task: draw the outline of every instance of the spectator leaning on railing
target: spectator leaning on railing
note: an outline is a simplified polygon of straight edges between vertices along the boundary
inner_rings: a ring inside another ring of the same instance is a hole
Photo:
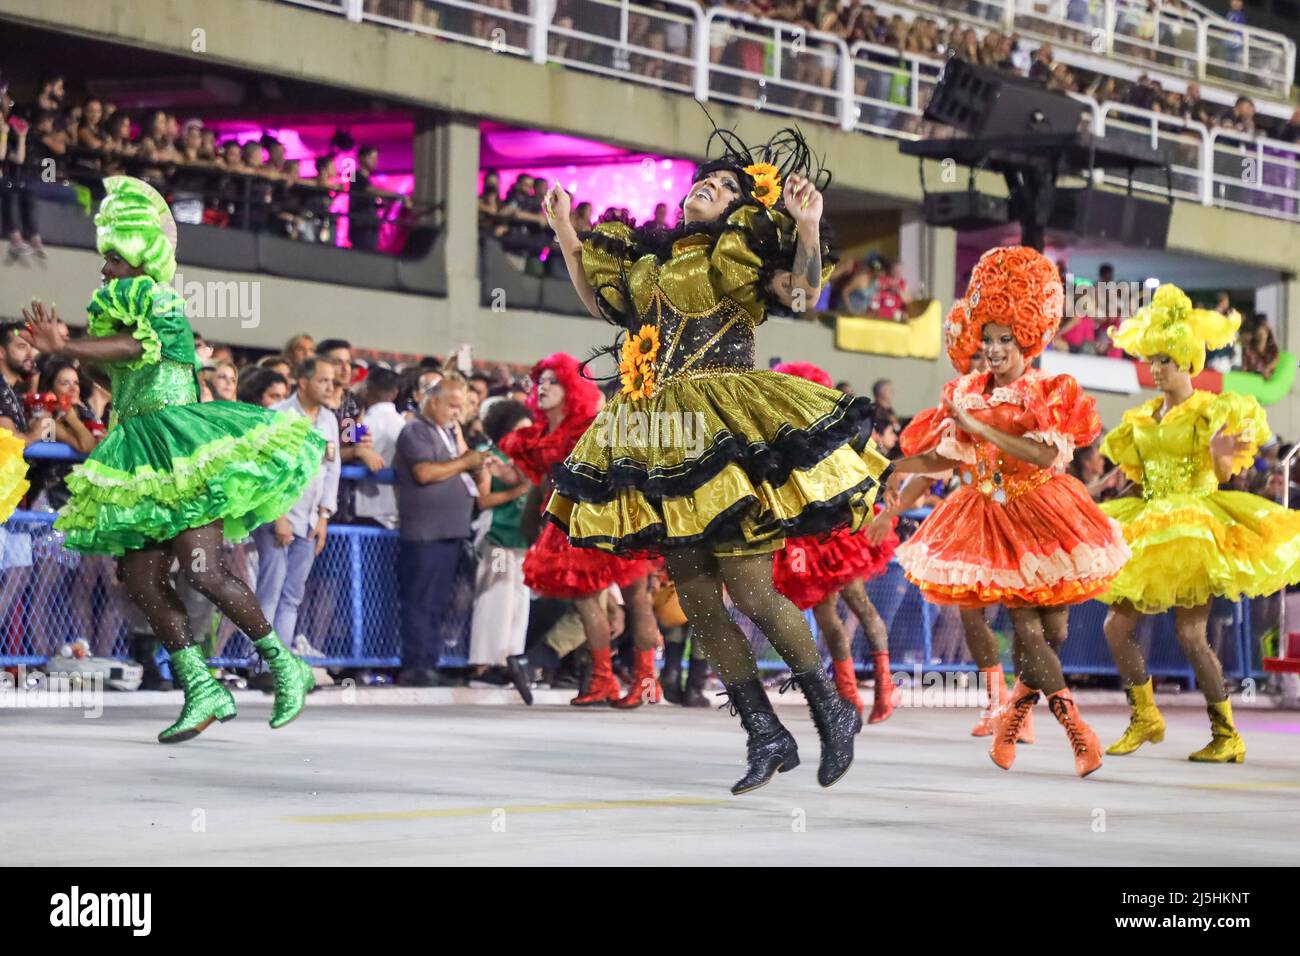
[[[29,421],[22,395],[27,391],[30,381],[36,374],[35,352],[32,346],[18,335],[19,323],[5,323],[0,326],[0,426],[23,439],[27,445],[54,438],[46,420]]]
[[[297,633],[298,610],[305,592],[306,581],[316,557],[324,549],[329,517],[336,511],[340,472],[338,423],[328,405],[335,388],[336,368],[327,360],[313,356],[304,360],[297,371],[297,393],[276,407],[278,411],[308,417],[327,442],[324,463],[288,514],[255,530],[253,537],[259,559],[256,594],[262,612],[278,634],[291,643]]]

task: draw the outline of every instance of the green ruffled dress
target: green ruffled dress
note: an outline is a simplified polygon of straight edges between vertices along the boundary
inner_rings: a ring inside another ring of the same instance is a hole
[[[182,298],[172,289],[144,276],[110,281],[97,292],[88,307],[90,335],[100,337],[129,331],[144,350],[137,360],[105,366],[111,378],[113,410],[108,433],[84,463],[76,467],[66,481],[72,497],[60,511],[54,527],[63,534],[65,546],[79,552],[119,555],[220,520],[227,539],[242,540],[256,527],[289,511],[322,463],[326,443],[307,418],[237,402],[199,402],[199,365]]]

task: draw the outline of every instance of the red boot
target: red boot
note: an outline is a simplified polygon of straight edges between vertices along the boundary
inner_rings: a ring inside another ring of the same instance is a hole
[[[593,668],[587,690],[570,701],[571,705],[580,707],[599,706],[615,702],[620,698],[621,690],[612,670],[610,648],[591,650]]]
[[[658,703],[663,697],[662,688],[655,676],[654,663],[654,649],[634,651],[635,660],[632,679],[625,696],[612,702],[612,706],[623,709],[629,709],[637,707],[644,703]]]
[[[893,682],[888,650],[873,653],[875,680],[873,706],[868,722],[873,724],[884,721],[893,713],[894,707],[895,686]]]
[[[971,736],[981,737],[993,735],[993,716],[996,710],[1007,702],[1010,693],[1005,681],[1005,675],[1002,667],[999,665],[994,667],[981,668],[979,672],[983,676],[987,691],[987,706],[981,713],[979,721],[971,731]]]
[[[994,763],[1003,769],[1009,770],[1015,761],[1015,746],[1019,737],[1024,721],[1039,697],[1039,691],[1029,687],[1018,680],[1011,692],[1008,703],[998,708],[993,717],[993,740],[989,753]]]
[[[1081,719],[1076,705],[1068,689],[1063,689],[1048,697],[1048,703],[1052,713],[1066,731],[1074,753],[1075,767],[1079,777],[1085,777],[1100,768],[1102,763],[1102,750],[1095,732]]]
[[[858,691],[856,674],[853,659],[832,660],[835,687],[839,696],[853,705],[860,716],[865,712],[865,704]]]

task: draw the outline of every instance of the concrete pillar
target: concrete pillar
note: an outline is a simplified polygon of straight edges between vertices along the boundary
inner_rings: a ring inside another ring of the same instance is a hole
[[[461,343],[475,342],[480,293],[478,275],[477,178],[479,170],[480,133],[477,121],[453,119],[444,122],[434,128],[437,147],[438,199],[443,203],[449,314],[448,341],[433,343],[432,350],[441,354]],[[421,155],[417,141],[417,164]]]
[[[915,297],[936,297],[947,306],[953,299],[956,268],[956,234],[954,230],[927,226],[923,220],[921,210],[907,210],[902,215],[899,233],[899,255],[908,289]]]

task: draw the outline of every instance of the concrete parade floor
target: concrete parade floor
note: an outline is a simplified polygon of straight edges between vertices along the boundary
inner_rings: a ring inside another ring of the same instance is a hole
[[[741,772],[745,741],[736,717],[660,704],[631,712],[577,711],[563,704],[517,705],[375,703],[371,694],[346,705],[322,690],[297,722],[275,733],[266,726],[269,697],[239,694],[240,717],[181,745],[161,746],[153,738],[178,712],[180,695],[118,695],[94,720],[71,708],[0,707],[0,834],[6,865],[218,864],[247,865],[769,864],[1034,865],[1295,865],[1300,850],[1300,714],[1266,708],[1238,709],[1249,752],[1245,765],[1197,765],[1185,757],[1209,739],[1205,712],[1190,701],[1165,710],[1169,728],[1165,743],[1107,763],[1086,781],[1075,778],[1066,738],[1042,704],[1035,710],[1039,743],[1022,747],[1012,772],[997,770],[986,754],[987,742],[967,736],[977,712],[957,707],[900,708],[888,722],[863,729],[853,770],[829,791],[816,786],[817,737],[805,709],[784,698],[778,712],[800,741],[802,765],[753,794],[732,798],[727,789]],[[1105,743],[1120,734],[1128,717],[1122,705],[1080,702]],[[473,700],[464,691],[438,699]],[[484,690],[482,700],[509,699]]]

